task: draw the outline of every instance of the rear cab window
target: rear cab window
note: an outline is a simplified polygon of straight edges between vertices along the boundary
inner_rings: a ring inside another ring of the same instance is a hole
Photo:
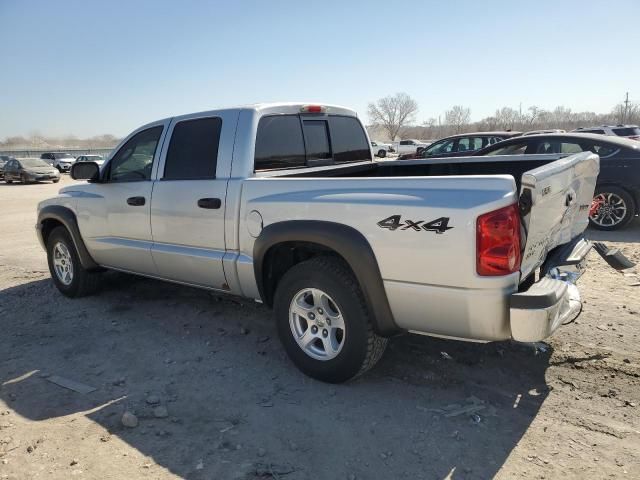
[[[356,117],[336,115],[321,116],[311,115],[288,114],[263,116],[258,123],[255,151],[254,170],[259,171],[287,168],[296,168],[371,160],[371,149],[362,125]]]

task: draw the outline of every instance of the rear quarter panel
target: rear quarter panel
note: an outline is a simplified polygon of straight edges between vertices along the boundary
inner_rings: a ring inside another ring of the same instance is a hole
[[[497,285],[504,285],[505,278],[481,278],[475,274],[475,221],[479,214],[511,204],[516,201],[514,179],[509,176],[477,177],[461,177],[337,179],[299,178],[254,178],[244,181],[240,211],[239,251],[243,256],[252,257],[254,240],[247,228],[246,217],[253,211],[259,212],[263,219],[263,226],[286,220],[320,220],[341,223],[355,228],[366,237],[376,256],[383,279],[402,282],[471,288],[490,288]],[[441,234],[421,228],[424,224],[444,217],[448,219],[448,229]],[[378,223],[394,215],[400,215],[400,227],[394,230],[380,227]],[[407,221],[417,222],[413,228]]]

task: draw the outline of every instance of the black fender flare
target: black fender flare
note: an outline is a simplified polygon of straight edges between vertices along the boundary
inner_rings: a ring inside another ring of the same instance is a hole
[[[63,225],[70,234],[82,265],[85,269],[90,270],[99,268],[99,265],[93,260],[86,247],[79,230],[76,217],[73,211],[66,207],[58,205],[49,205],[42,208],[39,213],[36,227],[39,238],[46,250],[45,238],[44,240],[42,229],[45,221],[50,219],[55,220]]]
[[[305,242],[319,245],[334,251],[345,260],[354,273],[363,293],[365,301],[368,305],[375,332],[386,337],[403,332],[395,322],[390,308],[375,254],[366,238],[354,228],[343,224],[325,221],[303,220],[293,220],[270,224],[263,229],[254,244],[253,259],[255,278],[263,302],[271,306],[273,299],[266,294],[265,283],[264,261],[268,251],[274,246],[287,242]]]

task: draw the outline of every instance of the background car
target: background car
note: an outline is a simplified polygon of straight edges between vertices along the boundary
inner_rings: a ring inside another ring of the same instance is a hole
[[[0,155],[0,179],[4,178],[4,167],[5,165],[8,161],[13,159],[15,157],[13,157],[6,155]]]
[[[75,157],[68,153],[62,152],[47,152],[42,154],[40,158],[51,165],[55,168],[57,168],[60,173],[68,172],[75,161]]]
[[[460,134],[444,138],[431,144],[420,152],[412,155],[401,155],[398,159],[435,158],[466,156],[487,146],[494,144],[503,140],[520,134],[520,132],[514,132],[501,131],[497,132],[481,132]]]
[[[43,160],[35,158],[22,158],[20,159],[13,159],[7,162],[4,169],[4,179],[6,183],[11,183],[14,181],[19,181],[25,184],[32,182],[46,180],[50,180],[56,184],[60,179],[60,173],[54,168]]]
[[[522,133],[522,136],[534,135],[541,134],[562,133],[565,133],[566,131],[562,129],[545,129],[541,130],[534,130]]]
[[[386,157],[390,153],[395,152],[395,150],[391,144],[377,141],[371,141],[371,148],[375,156],[382,158]]]
[[[101,168],[105,161],[102,156],[93,154],[89,154],[85,155],[81,155],[76,158],[76,163],[83,162],[93,162],[97,163]]]
[[[585,151],[591,151],[600,155],[600,172],[590,213],[590,222],[593,227],[604,230],[613,230],[621,228],[628,224],[640,210],[640,142],[616,137],[593,134],[564,133],[523,136],[503,141],[475,153],[481,156],[531,154],[570,154]]]
[[[421,151],[425,148],[430,145],[430,142],[426,142],[414,139],[406,139],[398,142],[396,150],[399,155],[408,154],[414,154]]]
[[[572,131],[576,133],[590,133],[611,136],[616,136],[623,137],[634,140],[640,140],[640,128],[636,125],[621,125],[610,126],[590,127],[581,127]]]

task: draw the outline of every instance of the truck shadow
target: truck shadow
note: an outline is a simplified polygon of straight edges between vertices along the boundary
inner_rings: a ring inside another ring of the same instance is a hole
[[[381,362],[373,371],[346,385],[329,385],[313,381],[299,373],[282,352],[269,310],[255,303],[192,289],[119,274],[106,274],[104,287],[98,295],[73,301],[60,296],[47,278],[0,291],[0,349],[6,356],[0,367],[0,398],[20,416],[39,423],[51,419],[71,422],[83,414],[102,428],[78,427],[73,450],[115,448],[103,439],[114,435],[174,474],[186,478],[253,478],[266,463],[294,471],[285,478],[401,478],[493,478],[534,420],[549,391],[544,378],[551,351],[506,343],[482,345],[411,336],[394,338]],[[80,394],[51,383],[49,375],[56,375],[97,388],[92,393]],[[126,429],[120,421],[125,409],[138,415],[139,426]],[[166,407],[169,416],[158,415],[157,404]]]

